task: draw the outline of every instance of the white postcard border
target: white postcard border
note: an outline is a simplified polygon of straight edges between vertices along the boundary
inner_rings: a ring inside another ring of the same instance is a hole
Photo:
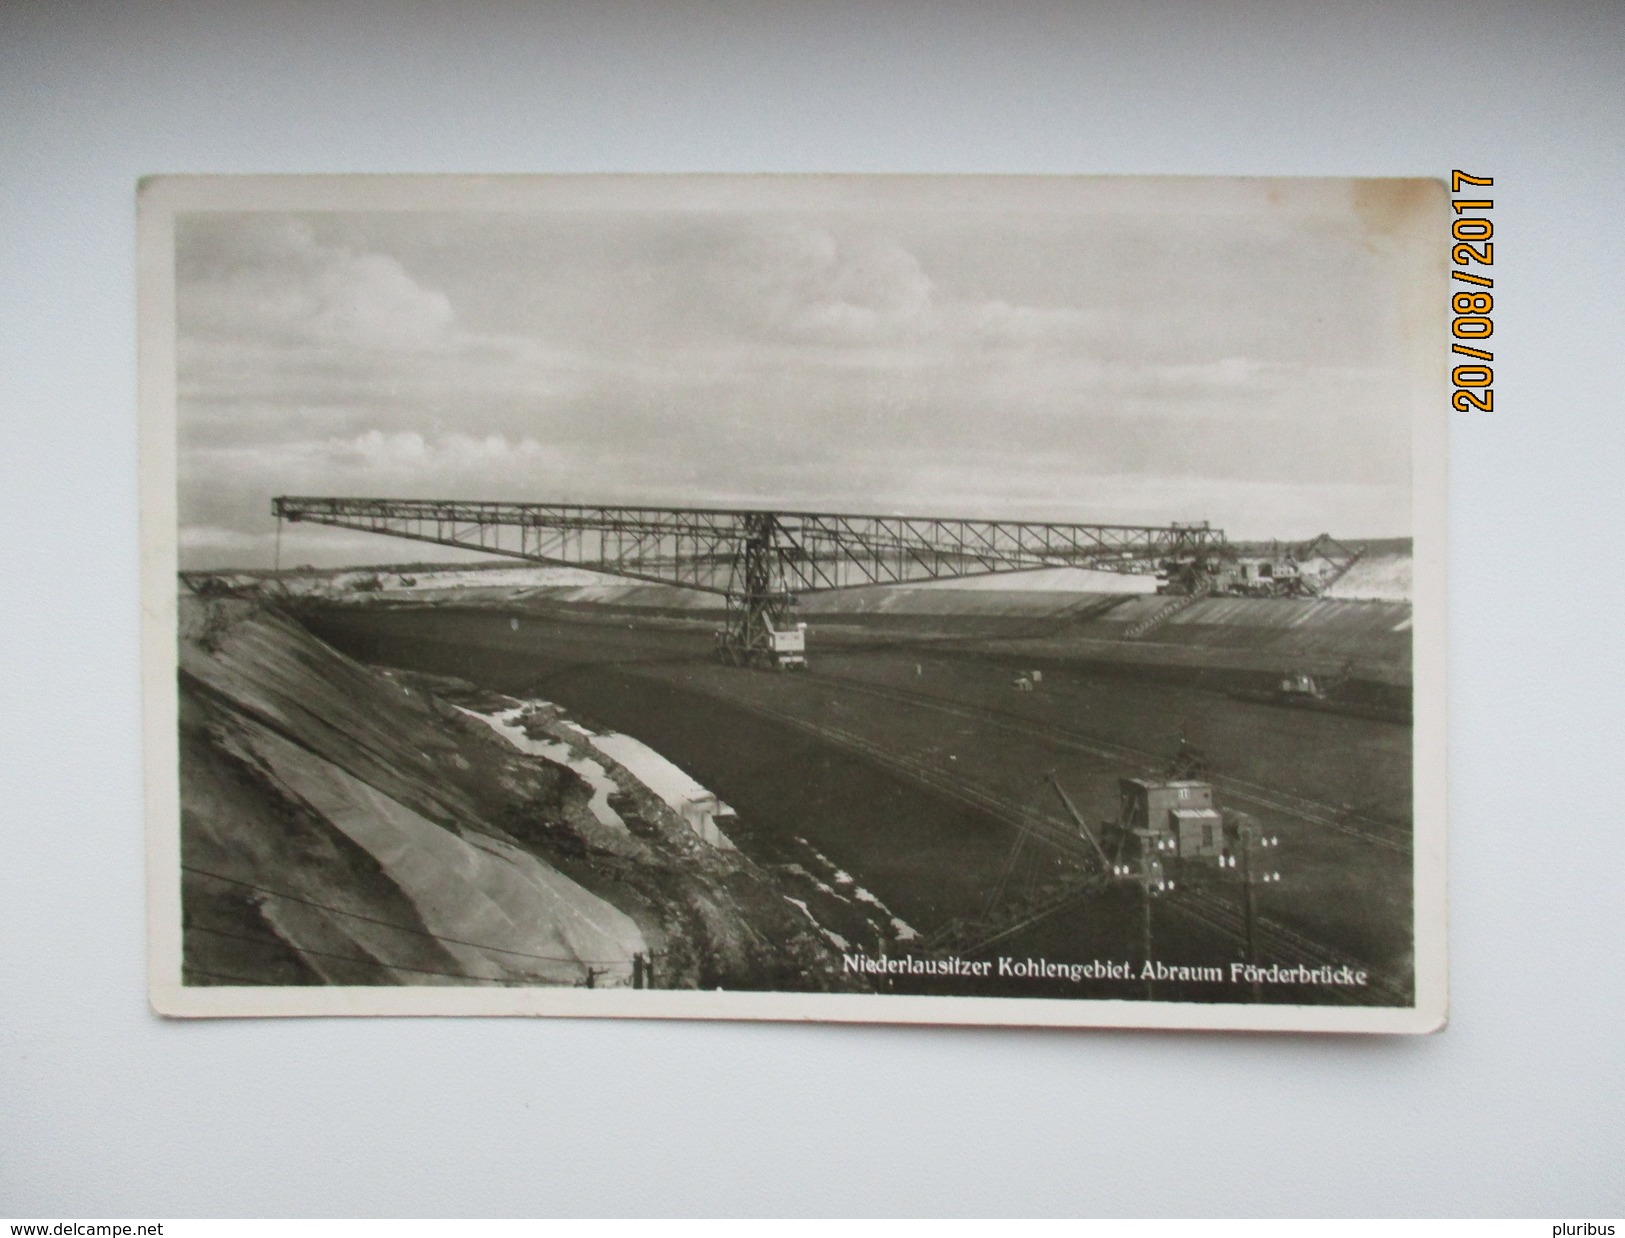
[[[906,202],[922,175],[729,174],[428,176],[370,175],[151,176],[139,186],[137,233],[143,731],[148,909],[148,993],[154,1011],[176,1017],[520,1015],[1336,1033],[1428,1033],[1444,1028],[1447,1017],[1447,668],[1448,250],[1445,232],[1416,263],[1431,279],[1417,282],[1407,312],[1413,350],[1414,914],[1415,1006],[1405,1008],[1186,1003],[1087,999],[528,988],[187,986],[182,983],[177,669],[177,438],[175,220],[180,211],[308,210],[491,211],[535,209],[540,186],[550,208],[721,206],[748,192],[753,204],[815,206],[828,191],[862,180],[878,201]],[[1224,180],[1230,178],[955,176],[967,195],[1002,181]]]

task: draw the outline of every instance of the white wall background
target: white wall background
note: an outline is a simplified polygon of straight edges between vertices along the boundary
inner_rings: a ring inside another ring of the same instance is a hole
[[[1625,1211],[1621,832],[1614,813],[1622,727],[1618,481],[1625,472],[1620,391],[1625,13],[1618,4],[953,3],[12,3],[0,7],[0,607],[5,687],[0,714],[0,1214],[70,1216],[651,1213],[1526,1214],[1575,1217]],[[1445,175],[1453,166],[1496,177],[1496,412],[1455,418],[1452,569],[1453,1025],[1440,1037],[1404,1040],[524,1021],[164,1023],[144,1006],[138,722],[132,218],[134,180],[143,173],[225,171],[841,170]]]

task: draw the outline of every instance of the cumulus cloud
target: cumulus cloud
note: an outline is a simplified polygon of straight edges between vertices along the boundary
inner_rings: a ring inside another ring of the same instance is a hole
[[[1409,447],[1403,340],[1377,260],[1338,230],[1261,236],[1256,216],[1188,221],[1189,245],[1173,247],[1132,219],[850,210],[705,214],[672,210],[633,216],[200,215],[182,220],[178,236],[178,339],[183,556],[225,561],[263,536],[271,495],[288,493],[838,506],[847,510],[930,509],[1084,520],[1212,519],[1249,535],[1306,535],[1334,525],[1368,535],[1402,530]]]
[[[1001,297],[977,298],[958,296],[940,286],[913,251],[893,238],[860,229],[837,234],[832,228],[796,221],[777,221],[748,230],[740,240],[724,246],[708,266],[707,278],[722,304],[734,307],[737,324],[750,333],[788,341],[847,346],[902,344],[915,348],[964,348],[1068,341],[1079,345],[1100,316],[1070,307],[1018,304]]]
[[[454,323],[453,309],[446,295],[420,285],[394,257],[319,242],[309,222],[283,216],[244,217],[227,244],[221,237],[207,258],[182,271],[179,323],[182,336],[244,338],[368,350],[419,351],[445,345]]]
[[[182,525],[178,537],[178,547],[183,561],[201,556],[211,557],[221,555],[252,564],[266,545],[266,535],[214,525]]]
[[[477,436],[460,433],[427,435],[414,431],[388,433],[374,428],[354,436],[294,440],[278,444],[226,445],[199,449],[189,454],[187,471],[200,483],[207,478],[266,476],[278,479],[282,491],[308,492],[314,487],[331,487],[343,493],[379,493],[378,488],[424,487],[441,494],[462,484],[477,484],[482,491],[490,486],[493,477],[519,483],[544,454],[543,445],[531,438],[512,440],[500,434]]]

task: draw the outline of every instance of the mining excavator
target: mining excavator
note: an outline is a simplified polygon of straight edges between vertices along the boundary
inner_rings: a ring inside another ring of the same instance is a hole
[[[771,616],[762,613],[753,624],[748,616],[743,615],[717,629],[714,635],[714,648],[719,661],[725,665],[789,671],[806,671],[806,624],[801,622],[781,627],[775,625]]]

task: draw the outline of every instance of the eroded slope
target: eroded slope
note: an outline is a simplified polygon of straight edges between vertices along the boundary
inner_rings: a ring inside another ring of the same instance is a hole
[[[830,953],[779,895],[774,879],[737,853],[709,846],[621,766],[605,765],[612,787],[593,787],[567,767],[515,749],[466,709],[510,704],[462,685],[373,670],[338,653],[274,610],[247,600],[185,598],[181,607],[180,694],[184,959],[188,984],[631,984],[636,954],[654,960],[657,985],[827,987],[836,970]],[[607,790],[618,811],[614,829],[594,807]]]

